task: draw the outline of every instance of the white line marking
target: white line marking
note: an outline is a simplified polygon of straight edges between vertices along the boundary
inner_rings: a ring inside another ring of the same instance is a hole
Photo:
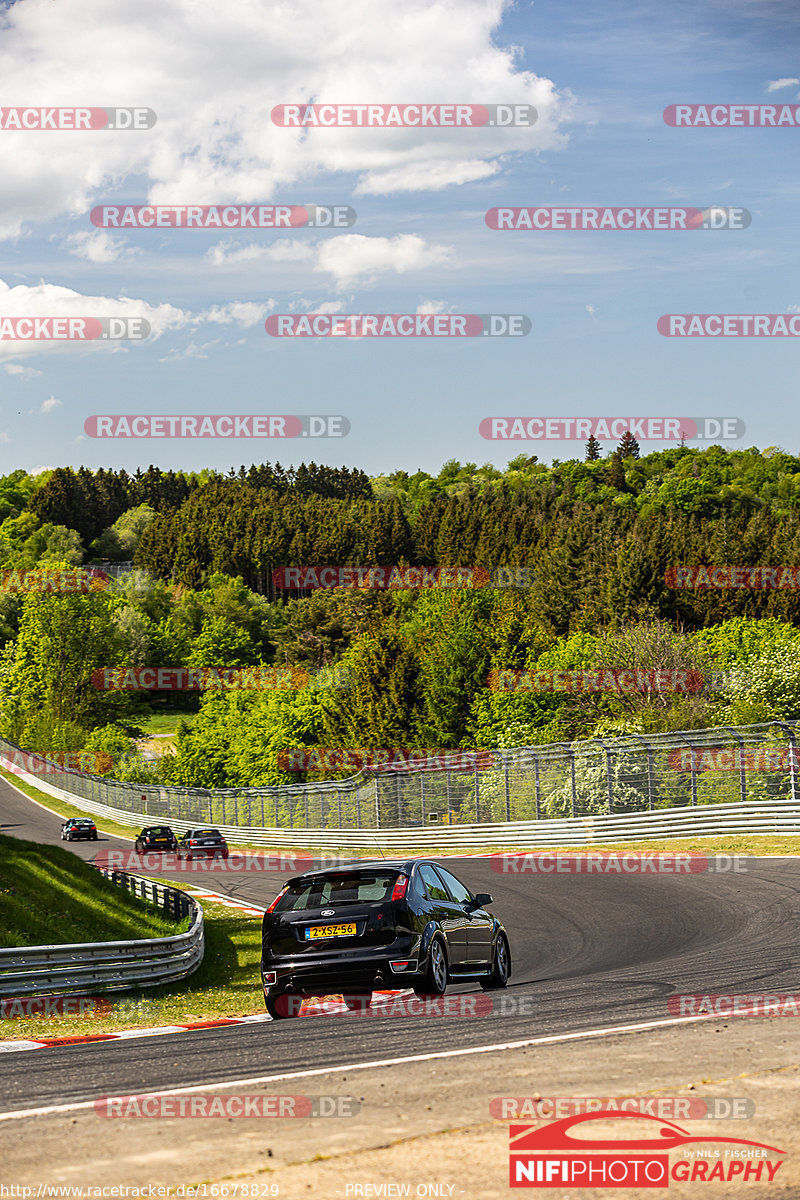
[[[718,1014],[706,1014],[699,1016],[673,1018],[615,1027],[610,1027],[468,1048],[356,1063],[339,1063],[320,1068],[195,1085],[158,1091],[131,1093],[141,1097],[150,1096],[159,1097],[220,1090],[227,1088],[250,1086],[357,1070],[377,1069],[404,1064],[518,1049],[531,1046],[551,1044],[617,1035],[723,1018]],[[95,1100],[0,1113],[0,1121],[90,1110],[94,1108]]]

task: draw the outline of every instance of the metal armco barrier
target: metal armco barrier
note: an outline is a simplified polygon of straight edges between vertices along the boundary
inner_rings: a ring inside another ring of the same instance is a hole
[[[0,949],[0,996],[26,995],[45,992],[68,993],[78,990],[122,991],[134,987],[150,987],[178,980],[192,973],[202,962],[204,951],[204,931],[202,906],[190,896],[173,888],[123,873],[104,870],[103,874],[133,893],[181,916],[192,914],[191,926],[186,933],[158,938]]]
[[[206,790],[129,783],[61,769],[52,763],[31,773],[15,768],[22,779],[86,812],[135,827],[166,821],[179,833],[202,823],[216,826],[231,842],[258,845],[370,850],[385,847],[402,854],[437,847],[463,850],[502,846],[551,846],[654,837],[709,836],[720,833],[800,833],[800,755],[796,743],[799,722],[774,722],[735,728],[724,727],[492,751],[492,765],[463,770],[463,761],[451,769],[406,769],[392,773],[359,773],[352,778],[275,787]],[[0,738],[0,765],[20,761],[21,749]]]

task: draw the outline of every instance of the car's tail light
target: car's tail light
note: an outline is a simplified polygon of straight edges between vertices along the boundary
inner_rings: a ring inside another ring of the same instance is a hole
[[[267,908],[265,913],[272,913],[275,908],[280,900],[288,889],[288,886],[283,888]]]
[[[392,901],[396,901],[404,898],[405,896],[408,883],[408,877],[401,873],[396,879],[391,898]]]

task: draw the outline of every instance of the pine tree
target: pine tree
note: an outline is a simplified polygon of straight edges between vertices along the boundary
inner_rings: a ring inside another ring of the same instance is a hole
[[[618,449],[621,459],[634,458],[638,459],[640,456],[640,447],[638,442],[634,436],[630,431],[626,431],[620,441]]]
[[[591,434],[585,446],[585,461],[596,461],[600,459],[601,455],[601,443]]]

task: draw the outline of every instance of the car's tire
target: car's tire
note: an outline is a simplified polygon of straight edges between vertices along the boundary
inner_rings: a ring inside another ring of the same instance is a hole
[[[265,996],[265,1004],[266,1010],[273,1020],[285,1019],[299,1016],[303,997],[293,993],[278,993],[280,994]]]
[[[342,996],[344,1003],[349,1011],[364,1011],[371,1006],[373,999],[373,993],[371,990],[363,992],[350,992]]]
[[[481,981],[482,990],[491,990],[505,988],[510,975],[511,967],[510,952],[505,934],[500,933],[496,941],[492,964],[492,970],[490,976],[486,979]]]
[[[444,995],[449,978],[447,955],[443,941],[437,936],[433,936],[429,947],[426,968],[421,980],[413,985],[414,990],[417,995]]]
[[[92,836],[91,840],[98,840],[98,835],[96,832],[92,834]]]

